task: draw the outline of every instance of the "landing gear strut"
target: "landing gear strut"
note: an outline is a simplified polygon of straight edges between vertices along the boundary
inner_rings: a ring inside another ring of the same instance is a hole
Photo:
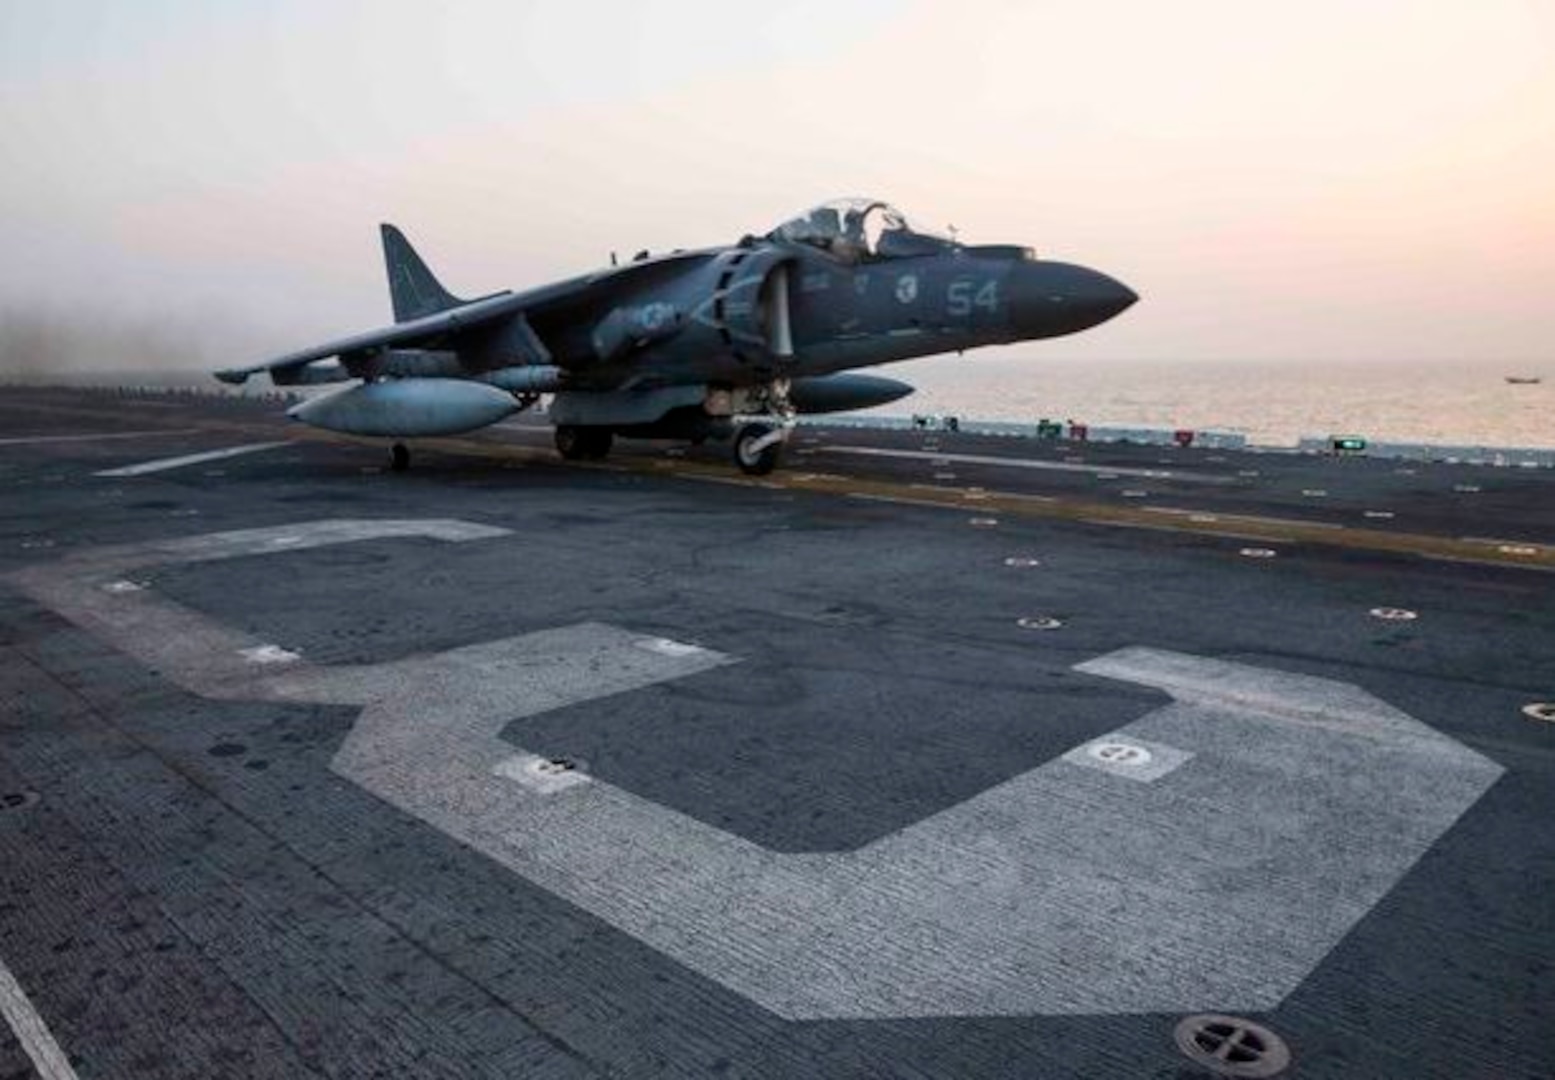
[[[396,442],[391,448],[391,469],[395,472],[403,472],[408,469],[410,462],[410,453],[405,444]]]
[[[736,433],[734,443],[734,458],[741,471],[747,474],[760,476],[770,474],[778,464],[787,433],[784,428],[761,422],[744,424]]]
[[[556,427],[554,436],[556,448],[565,460],[602,460],[608,455],[613,443],[613,431],[607,427],[563,424]]]
[[[737,429],[734,439],[734,459],[741,471],[748,475],[768,475],[778,465],[786,440],[794,425],[795,411],[790,399],[788,379],[780,379],[750,389],[744,402],[747,421]]]

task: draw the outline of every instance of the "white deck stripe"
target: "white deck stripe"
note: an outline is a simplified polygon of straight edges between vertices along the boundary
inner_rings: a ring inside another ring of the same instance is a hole
[[[136,476],[169,470],[210,461],[218,460],[288,445],[282,441],[251,444],[157,460],[97,472],[93,475],[104,477],[119,477]]]
[[[0,1011],[43,1080],[77,1080],[77,1075],[41,1017],[3,961],[0,961]]]
[[[0,446],[40,444],[64,442],[74,442],[99,441],[194,434],[204,429],[193,428],[191,429],[167,429],[106,433],[23,437],[4,439],[0,439]]]
[[[931,460],[937,462],[976,464],[1064,472],[1103,474],[1209,484],[1224,484],[1230,482],[1227,478],[1178,472],[1168,470],[1053,462],[993,455],[952,454],[941,451],[921,451],[828,445],[819,448],[824,452],[880,457]]]

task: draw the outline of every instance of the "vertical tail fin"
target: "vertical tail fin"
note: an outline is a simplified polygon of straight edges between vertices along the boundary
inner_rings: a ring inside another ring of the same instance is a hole
[[[395,322],[404,322],[458,306],[467,302],[452,295],[441,285],[398,228],[386,222],[380,226]]]

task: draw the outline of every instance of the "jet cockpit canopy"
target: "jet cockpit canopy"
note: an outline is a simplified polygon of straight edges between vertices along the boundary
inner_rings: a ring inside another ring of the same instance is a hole
[[[823,203],[802,214],[783,223],[767,235],[770,240],[811,245],[847,262],[936,254],[953,245],[949,240],[913,229],[899,210],[883,201],[866,198],[844,198]]]

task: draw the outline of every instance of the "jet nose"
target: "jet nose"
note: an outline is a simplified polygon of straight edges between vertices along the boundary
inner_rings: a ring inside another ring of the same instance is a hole
[[[1020,338],[1038,338],[1073,333],[1094,327],[1118,315],[1140,298],[1133,290],[1110,276],[1080,265],[1040,261],[1022,264],[1014,269],[1010,281],[1011,325]]]

